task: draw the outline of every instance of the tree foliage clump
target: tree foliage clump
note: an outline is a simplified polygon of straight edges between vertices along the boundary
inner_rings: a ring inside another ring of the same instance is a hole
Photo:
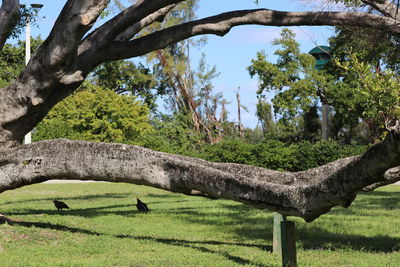
[[[38,126],[35,131],[33,136],[35,141],[48,139],[63,138],[105,142],[117,142],[132,143],[139,142],[146,135],[152,132],[153,129],[149,122],[150,118],[149,108],[134,97],[129,95],[120,95],[112,91],[97,86],[87,85],[87,88],[74,94],[55,106],[44,120]]]
[[[331,76],[324,71],[315,69],[315,58],[309,54],[301,52],[299,43],[295,39],[295,34],[288,29],[283,29],[281,33],[281,37],[273,41],[273,45],[278,46],[278,48],[274,53],[278,58],[276,63],[268,62],[266,52],[258,52],[255,59],[252,60],[248,70],[251,76],[258,76],[259,82],[259,89],[257,92],[259,99],[266,99],[268,95],[272,95],[272,104],[275,115],[278,119],[276,126],[277,133],[287,136],[285,138],[294,141],[299,140],[304,137],[310,140],[316,140],[316,137],[319,133],[319,125],[313,120],[312,126],[302,120],[301,116],[315,115],[315,107],[321,104],[326,104],[330,101],[327,96],[327,92],[334,84]],[[266,119],[260,117],[261,112],[256,113],[262,121]],[[258,106],[264,103],[259,101]],[[314,110],[314,115],[309,112]],[[262,110],[259,106],[257,111]]]
[[[336,59],[337,66],[341,69],[342,85],[335,90],[330,92],[331,96],[331,103],[335,106],[338,113],[347,114],[347,121],[362,119],[367,124],[369,132],[369,140],[373,143],[382,139],[393,121],[400,117],[400,88],[399,83],[400,79],[399,75],[390,69],[381,70],[369,63],[360,61],[359,57],[355,53],[350,53],[347,61],[342,62]]]
[[[157,87],[155,78],[151,71],[141,63],[135,64],[134,62],[126,60],[121,60],[119,61],[106,62],[95,69],[91,77],[91,81],[101,87],[109,89],[119,94],[124,94],[128,93],[137,97],[143,101],[151,110],[155,110],[157,96],[163,94],[163,92],[155,89]]]

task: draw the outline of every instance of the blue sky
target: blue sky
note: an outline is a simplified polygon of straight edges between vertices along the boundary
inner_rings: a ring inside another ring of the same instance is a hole
[[[220,37],[209,35],[207,44],[200,49],[193,49],[193,65],[197,65],[196,58],[200,57],[201,53],[205,53],[207,63],[211,66],[216,66],[220,74],[213,82],[215,92],[222,92],[225,98],[232,102],[228,107],[230,120],[237,121],[236,114],[236,107],[235,92],[239,86],[242,104],[248,108],[250,112],[242,112],[242,121],[246,127],[254,128],[257,124],[257,119],[255,113],[257,82],[256,78],[251,79],[246,69],[250,64],[252,58],[254,58],[257,51],[266,50],[269,60],[274,60],[272,54],[275,48],[270,44],[274,39],[279,37],[280,32],[282,28],[278,27],[254,26],[241,26],[232,29],[225,37]],[[199,18],[233,10],[243,9],[266,8],[287,11],[296,11],[313,10],[323,1],[296,0],[260,0],[258,7],[253,0],[200,0],[200,7],[197,14]],[[317,45],[326,45],[328,38],[333,34],[333,27],[322,26],[324,27],[291,27],[291,30],[295,32],[297,41],[301,44],[301,50],[307,52]],[[38,3],[45,5],[40,11],[39,15],[45,17],[38,20],[39,28],[32,27],[32,37],[41,34],[42,38],[46,38],[59,13],[66,1],[44,0],[39,0],[35,1],[20,1],[25,4]],[[313,2],[314,6],[309,3]]]

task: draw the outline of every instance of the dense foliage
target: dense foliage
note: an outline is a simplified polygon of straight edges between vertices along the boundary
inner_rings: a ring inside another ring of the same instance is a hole
[[[136,143],[153,129],[149,123],[149,110],[147,106],[136,100],[135,97],[127,95],[120,95],[110,90],[106,90],[96,86],[88,85],[86,89],[72,95],[54,107],[43,121],[37,127],[33,135],[34,140],[61,138],[77,139],[91,141]]]
[[[226,140],[218,144],[212,145],[207,147],[205,156],[207,160],[222,162],[233,162],[258,166],[276,170],[293,171],[300,171],[323,165],[334,160],[359,154],[366,151],[367,146],[357,145],[343,145],[333,140],[319,141],[314,144],[308,141],[304,141],[297,143],[287,144],[272,137],[263,139],[260,143],[251,144],[245,143],[239,140]]]

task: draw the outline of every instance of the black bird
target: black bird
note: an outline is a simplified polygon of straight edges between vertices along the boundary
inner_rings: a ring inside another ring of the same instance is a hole
[[[55,200],[53,200],[53,202],[55,206],[57,209],[58,210],[66,209],[70,209],[68,205],[65,203],[61,201]]]
[[[149,209],[147,205],[148,204],[146,204],[139,199],[137,197],[137,202],[136,206],[139,212],[148,212],[149,210]]]

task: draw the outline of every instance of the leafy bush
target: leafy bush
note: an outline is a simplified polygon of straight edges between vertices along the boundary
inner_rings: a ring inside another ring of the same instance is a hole
[[[296,146],[292,145],[289,146],[283,142],[276,139],[265,139],[259,143],[254,145],[252,152],[256,158],[255,165],[257,166],[264,167],[270,169],[283,171],[293,169],[296,163],[295,153],[296,149]]]
[[[75,93],[58,104],[51,110],[47,116],[37,127],[33,137],[34,141],[46,139],[62,138],[77,139],[90,141],[117,142],[134,143],[153,130],[149,122],[149,109],[134,97],[127,95],[119,95],[112,91],[89,85],[88,89]]]
[[[300,171],[305,170],[326,164],[335,160],[342,158],[360,154],[365,152],[369,146],[361,145],[341,145],[336,141],[329,139],[331,140],[323,140],[319,141],[314,144],[307,141],[303,141],[297,144],[296,147],[295,157],[298,163],[290,170],[295,171]]]
[[[344,146],[333,140],[318,141],[314,144],[308,141],[304,141],[289,145],[274,138],[267,138],[256,144],[249,144],[237,139],[233,140],[226,140],[217,144],[208,146],[205,152],[204,158],[211,161],[224,162],[230,162],[253,165],[274,170],[287,171],[300,171],[305,170],[326,164],[337,159],[360,154],[366,151],[367,146],[349,145]]]
[[[221,162],[228,162],[246,164],[251,165],[255,165],[256,161],[255,156],[253,152],[253,147],[254,145],[246,143],[236,139],[231,140],[225,140],[219,143],[212,145],[210,145],[206,151],[206,159],[210,161]]]

